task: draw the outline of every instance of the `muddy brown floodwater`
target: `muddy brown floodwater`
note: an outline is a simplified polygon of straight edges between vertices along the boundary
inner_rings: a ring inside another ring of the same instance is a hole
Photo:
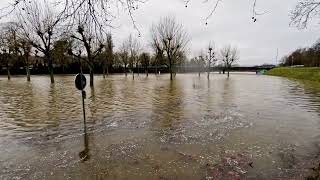
[[[320,83],[301,82],[278,77],[260,76],[245,74],[232,74],[228,80],[224,75],[213,74],[209,82],[204,74],[200,78],[194,74],[178,74],[175,80],[171,82],[168,75],[150,75],[148,78],[141,74],[134,81],[129,75],[126,79],[123,75],[113,75],[105,79],[97,75],[94,89],[86,88],[87,133],[85,133],[82,115],[81,93],[75,89],[73,76],[56,76],[56,84],[50,85],[48,76],[32,76],[32,80],[29,84],[24,77],[13,77],[11,81],[6,80],[5,76],[0,77],[0,179],[144,179],[291,179],[303,179],[320,160]]]

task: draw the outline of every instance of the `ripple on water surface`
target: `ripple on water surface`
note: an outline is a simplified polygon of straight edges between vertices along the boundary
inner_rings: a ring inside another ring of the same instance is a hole
[[[203,179],[218,179],[223,177],[244,178],[295,178],[304,173],[311,164],[306,163],[318,156],[320,151],[319,139],[320,85],[311,83],[298,82],[276,77],[257,76],[250,74],[234,74],[228,79],[222,75],[214,74],[209,82],[205,76],[199,78],[193,74],[186,75],[178,74],[175,80],[171,82],[166,75],[151,75],[147,78],[141,74],[134,80],[119,75],[109,76],[106,80],[97,75],[94,89],[87,88],[86,110],[87,116],[87,133],[83,133],[83,123],[81,95],[74,87],[73,76],[56,76],[56,84],[51,85],[48,78],[44,76],[33,76],[30,84],[22,77],[14,77],[10,82],[0,76],[0,162],[1,172],[0,179],[25,178],[45,179],[50,177],[61,178],[84,179],[92,177],[118,179],[129,177],[133,179],[182,179],[186,178]],[[81,158],[88,160],[82,163]]]

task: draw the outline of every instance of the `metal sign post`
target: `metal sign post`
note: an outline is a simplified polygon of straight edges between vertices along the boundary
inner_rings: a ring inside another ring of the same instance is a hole
[[[84,90],[86,86],[87,83],[86,78],[83,74],[82,72],[78,74],[77,73],[75,80],[75,85],[77,89],[81,91],[82,95],[82,101],[83,111],[84,129],[84,143],[85,149],[79,153],[79,155],[82,161],[85,161],[89,159],[89,154],[88,141],[87,132],[86,121],[85,108],[85,104],[84,99],[86,99],[86,92]]]
[[[84,87],[85,88],[87,83],[86,82],[86,77],[82,74],[84,73],[79,73],[78,75],[77,73],[75,80],[75,84],[76,88],[82,92],[82,98],[83,110],[84,122],[86,122],[85,109],[84,99],[86,98],[86,92],[84,91]]]

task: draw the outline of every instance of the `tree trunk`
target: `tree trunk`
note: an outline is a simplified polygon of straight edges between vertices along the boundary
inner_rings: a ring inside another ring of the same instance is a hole
[[[53,68],[51,65],[50,70],[50,79],[52,84],[54,84],[55,80],[54,79]]]
[[[51,59],[52,58],[48,57],[48,63],[49,61],[48,66],[50,76],[51,84],[54,84],[55,81],[54,80],[53,68],[53,64]]]
[[[147,64],[144,68],[145,70],[146,75],[148,78],[148,66]]]
[[[10,70],[8,66],[7,67],[7,72],[8,80],[12,79],[11,78]]]
[[[109,66],[107,64],[106,71],[106,75],[109,76]]]
[[[125,75],[127,78],[127,65],[125,65]]]
[[[227,75],[229,78],[229,72],[230,70],[228,68]]]
[[[156,64],[155,74],[156,76],[158,72],[158,68]]]
[[[198,73],[199,77],[200,77],[201,72]]]
[[[90,87],[94,87],[94,75],[93,68],[90,68]]]
[[[30,71],[28,63],[26,66],[27,80],[29,83],[31,79],[30,76]]]
[[[173,75],[172,68],[171,59],[169,59],[169,68],[170,76],[170,80],[173,80]]]
[[[138,69],[138,77],[140,73],[139,71],[141,70],[138,68],[140,68],[137,62],[136,64],[137,69],[138,67],[137,71]]]
[[[135,79],[134,70],[132,70],[133,80]]]
[[[103,78],[105,79],[106,78],[105,67],[104,65],[103,67]]]

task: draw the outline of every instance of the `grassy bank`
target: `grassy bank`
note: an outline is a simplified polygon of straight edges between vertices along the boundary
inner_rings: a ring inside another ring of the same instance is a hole
[[[275,76],[279,76],[297,79],[307,80],[320,82],[320,68],[318,67],[312,67],[308,68],[302,67],[281,67],[279,68],[275,68],[271,70],[266,73],[268,75]]]

